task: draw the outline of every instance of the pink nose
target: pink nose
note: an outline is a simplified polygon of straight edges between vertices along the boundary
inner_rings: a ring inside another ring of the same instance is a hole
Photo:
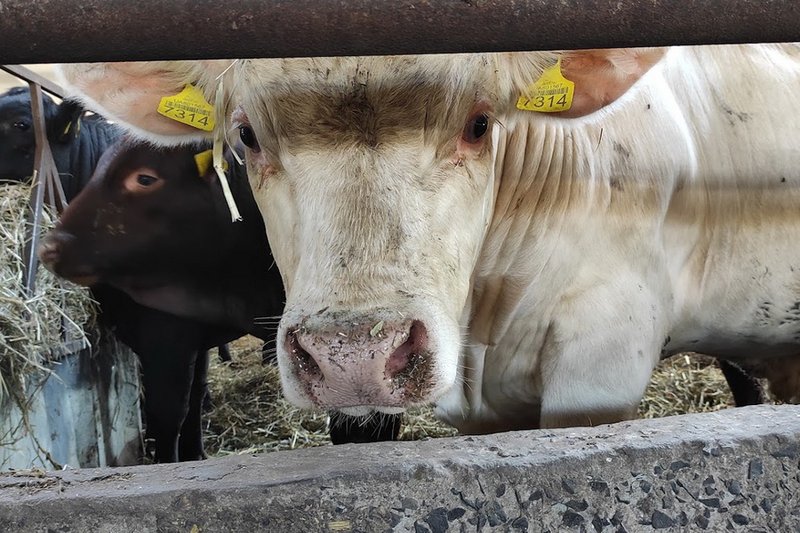
[[[329,320],[317,316],[306,318],[297,327],[289,329],[285,341],[286,350],[292,360],[296,375],[313,401],[320,407],[337,408],[363,406],[386,407],[404,407],[423,397],[430,387],[431,354],[425,325],[419,320],[388,321],[363,317],[355,320]]]

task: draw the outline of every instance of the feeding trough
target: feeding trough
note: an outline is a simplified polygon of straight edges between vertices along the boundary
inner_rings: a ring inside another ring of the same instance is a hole
[[[54,205],[64,206],[64,198],[45,136],[41,110],[41,87],[31,81],[34,123],[37,144],[32,184],[0,184],[0,470],[38,467],[47,468],[102,466],[133,464],[140,460],[142,447],[137,359],[134,354],[96,324],[97,307],[88,290],[65,282],[38,266],[34,252],[39,237],[52,226],[56,217]],[[18,67],[14,67],[14,75],[26,74]],[[45,84],[49,91],[58,90],[51,84]],[[45,206],[45,195],[49,198],[50,206]]]
[[[30,187],[23,185],[2,185],[0,189],[0,274],[2,280],[0,291],[0,469],[41,467],[49,468],[135,464],[141,456],[138,371],[136,356],[95,324],[96,307],[87,290],[70,285],[43,269],[37,270],[33,292],[26,294],[22,286],[22,274],[25,215]],[[52,224],[52,216],[45,212],[43,229]]]

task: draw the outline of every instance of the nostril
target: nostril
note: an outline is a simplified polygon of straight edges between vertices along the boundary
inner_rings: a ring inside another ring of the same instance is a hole
[[[308,351],[303,348],[298,338],[298,329],[291,330],[287,333],[286,344],[287,352],[291,355],[293,363],[299,374],[304,376],[322,378],[323,374],[318,364]]]
[[[37,254],[40,260],[45,263],[49,263],[58,257],[60,251],[60,247],[57,241],[47,238],[40,246]]]
[[[393,352],[387,361],[385,369],[386,376],[390,379],[397,381],[404,381],[409,378],[424,359],[424,355],[428,348],[427,330],[421,321],[415,319],[412,323],[409,333],[408,339]]]

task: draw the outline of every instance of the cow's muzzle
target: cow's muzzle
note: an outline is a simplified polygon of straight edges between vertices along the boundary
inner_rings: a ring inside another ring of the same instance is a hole
[[[89,286],[97,282],[97,275],[90,269],[83,264],[77,265],[65,260],[67,255],[65,251],[77,237],[61,229],[54,229],[47,234],[40,244],[37,253],[39,259],[46,268],[61,277],[80,285]]]
[[[433,354],[429,348],[428,330],[421,320],[405,320],[393,321],[373,317],[335,318],[314,316],[306,318],[294,327],[287,328],[283,347],[291,362],[293,372],[309,397],[317,406],[327,408],[367,407],[374,408],[402,408],[422,402],[431,388],[431,370]]]

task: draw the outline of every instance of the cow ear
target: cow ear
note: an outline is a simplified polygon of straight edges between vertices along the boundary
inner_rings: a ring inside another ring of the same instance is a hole
[[[216,79],[232,62],[227,60],[210,61],[135,62],[117,63],[69,64],[58,66],[57,72],[68,91],[88,108],[124,125],[136,136],[160,145],[172,145],[183,144],[209,138],[211,133],[165,116],[158,111],[163,98],[177,95],[189,85],[197,87],[207,101],[213,102],[213,97],[216,87]]]
[[[47,119],[48,138],[52,142],[65,143],[74,138],[80,130],[80,119],[85,111],[81,103],[75,100],[68,99],[63,101],[59,106],[52,104],[52,115]]]
[[[246,173],[241,146],[237,142],[233,147],[229,147],[224,150],[223,157],[223,167],[228,180],[239,179],[243,174],[246,181]],[[212,184],[219,180],[217,173],[213,166],[213,149],[200,150],[194,155],[194,159],[198,172],[199,177]],[[236,155],[232,152],[236,149]]]
[[[665,55],[666,48],[637,48],[635,49],[587,50],[564,53],[562,59],[562,72],[565,77],[575,83],[575,95],[571,109],[566,112],[566,116],[583,116],[598,110],[618,99],[655,64]]]
[[[667,48],[632,48],[627,49],[585,50],[551,53],[504,54],[501,61],[507,63],[500,68],[507,69],[510,88],[515,104],[518,97],[524,95],[544,69],[560,60],[561,75],[575,84],[571,109],[553,114],[561,117],[570,118],[584,116],[594,112],[613,102],[623,95],[627,90],[664,56]],[[530,76],[533,71],[537,76]]]

